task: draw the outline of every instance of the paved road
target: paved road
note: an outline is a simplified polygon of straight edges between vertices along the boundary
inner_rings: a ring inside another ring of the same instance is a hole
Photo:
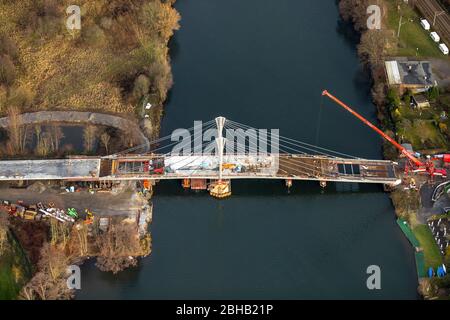
[[[425,223],[427,219],[433,215],[439,214],[443,214],[443,207],[450,207],[450,198],[448,194],[442,195],[436,202],[432,202],[431,199],[434,189],[439,183],[434,184],[427,184],[423,186],[420,190],[421,202],[422,206],[419,212],[418,217],[421,223]]]

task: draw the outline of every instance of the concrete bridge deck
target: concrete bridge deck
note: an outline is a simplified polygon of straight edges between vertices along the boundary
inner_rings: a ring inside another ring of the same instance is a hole
[[[97,181],[102,180],[153,180],[176,179],[218,179],[219,173],[219,161],[215,155],[192,156],[131,155],[126,157],[121,156],[110,158],[91,157],[51,160],[28,160],[0,161],[0,181],[33,180]],[[396,173],[396,163],[384,160],[372,160],[336,158],[321,156],[297,155],[280,154],[263,156],[235,155],[224,156],[224,166],[222,172],[223,179],[281,179],[327,181],[390,184],[398,184],[400,180]]]

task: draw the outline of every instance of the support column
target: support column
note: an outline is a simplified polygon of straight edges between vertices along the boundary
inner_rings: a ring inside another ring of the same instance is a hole
[[[223,182],[223,156],[225,143],[225,139],[223,136],[223,130],[226,119],[223,117],[216,117],[217,132],[217,136],[216,140],[217,148],[217,152],[219,159],[219,177],[218,181],[211,183],[210,188],[210,195],[217,198],[225,198],[231,195],[231,184],[229,180]]]
[[[223,160],[223,155],[225,143],[225,139],[223,136],[223,130],[226,119],[223,117],[218,117],[214,120],[216,121],[217,129],[217,136],[216,140],[217,148],[219,159],[219,182],[223,181],[222,180]]]

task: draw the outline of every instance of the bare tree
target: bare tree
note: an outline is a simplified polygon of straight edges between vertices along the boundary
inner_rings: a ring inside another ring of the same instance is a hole
[[[53,246],[47,243],[42,247],[41,254],[41,258],[38,264],[38,272],[33,277],[28,284],[21,289],[20,298],[30,300],[37,299],[44,300],[67,299],[71,298],[73,292],[66,286],[66,271],[71,259],[65,253],[62,247]]]
[[[101,271],[110,271],[116,273],[128,267],[136,265],[137,260],[129,257],[132,256],[138,256],[142,255],[142,250],[140,244],[139,236],[135,226],[127,224],[112,224],[107,232],[99,235],[96,242],[98,250],[97,265]]]
[[[4,213],[0,211],[0,258],[8,246],[8,242],[9,222],[8,216]]]
[[[84,142],[84,146],[85,152],[89,153],[93,151],[96,139],[97,129],[95,126],[91,125],[87,125],[84,129],[83,136]]]
[[[109,152],[109,144],[111,137],[106,131],[101,134],[100,139],[106,150],[106,154],[110,153]]]
[[[18,108],[12,106],[7,109],[8,120],[8,124],[7,129],[9,139],[7,148],[11,155],[24,154],[25,152],[27,140],[27,133],[26,128],[23,124],[22,117]]]
[[[361,37],[361,41],[358,47],[358,51],[360,55],[363,62],[375,67],[381,64],[384,60],[387,50],[387,40],[389,37],[389,32],[384,30],[371,30],[364,33]]]
[[[43,133],[39,130],[41,130],[40,126],[36,126],[36,132],[37,142],[36,149],[35,151],[37,155],[42,156],[47,156],[52,150],[51,136],[50,136],[49,132],[45,131]]]
[[[56,124],[55,124],[50,127],[50,135],[51,139],[52,149],[54,152],[58,152],[59,150],[60,145],[61,141],[64,137],[64,134],[60,126]]]
[[[55,246],[58,245],[64,247],[65,247],[68,242],[70,238],[70,230],[67,224],[60,223],[60,222],[53,219],[50,222],[50,226],[51,244]]]
[[[367,8],[371,3],[367,0],[340,0],[339,5],[340,13],[343,19],[347,21],[351,21],[353,24],[356,31],[362,31],[367,29],[367,11],[366,13]]]
[[[72,254],[81,257],[86,257],[89,253],[88,230],[88,226],[85,224],[78,224],[73,227],[70,238],[71,240],[69,243],[69,249]]]

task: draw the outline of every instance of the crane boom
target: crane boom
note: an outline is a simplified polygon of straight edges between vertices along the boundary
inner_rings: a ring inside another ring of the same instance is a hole
[[[322,93],[323,96],[326,96],[352,114],[361,121],[388,141],[398,149],[404,155],[413,162],[416,166],[421,167],[427,166],[415,157],[404,147],[381,130],[366,119],[343,102],[331,94],[325,89]]]

